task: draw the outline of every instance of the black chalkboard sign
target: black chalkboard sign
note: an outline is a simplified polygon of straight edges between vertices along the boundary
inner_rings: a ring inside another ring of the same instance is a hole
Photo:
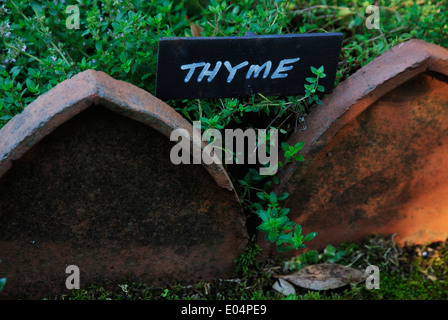
[[[279,96],[303,94],[306,77],[314,76],[310,71],[311,66],[318,68],[323,65],[327,76],[320,80],[327,94],[333,90],[336,70],[343,37],[342,33],[323,33],[319,34],[266,35],[262,36],[251,35],[240,37],[199,37],[163,38],[159,39],[158,61],[156,85],[156,96],[162,100],[175,99],[245,97],[260,93],[266,96]]]

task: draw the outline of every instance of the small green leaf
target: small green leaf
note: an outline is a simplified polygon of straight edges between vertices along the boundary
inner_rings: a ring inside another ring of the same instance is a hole
[[[10,72],[12,76],[12,79],[15,79],[20,72],[21,72],[22,68],[23,67],[15,66],[11,68]]]
[[[14,83],[9,77],[0,82],[0,89],[2,89],[4,91],[8,91],[13,87]]]
[[[336,254],[336,249],[335,247],[331,245],[327,245],[327,246],[324,251],[325,255],[331,256],[335,256]]]
[[[141,80],[143,80],[147,78],[153,74],[150,73],[148,73],[144,75],[141,77]]]
[[[11,120],[10,119],[14,116],[10,115],[3,115],[5,116],[0,116],[0,120],[5,121]]]
[[[285,192],[281,194],[278,196],[278,201],[281,201],[286,199],[287,197],[288,199],[289,193]]]
[[[317,69],[318,74],[322,74],[322,73],[324,70],[324,66],[322,66],[324,65],[320,66],[318,70]]]
[[[262,199],[260,200],[265,200],[267,195],[265,192],[257,192],[256,194],[258,198]]]
[[[281,216],[285,216],[289,213],[290,209],[288,208],[283,208],[279,211],[278,215]]]
[[[114,27],[114,33],[120,33],[124,30],[123,29],[120,24],[121,23],[119,23],[115,21],[112,24],[113,29]]]
[[[277,233],[274,231],[272,231],[268,233],[268,240],[271,242],[275,242],[277,238]]]
[[[308,234],[304,237],[303,242],[312,240],[317,234],[317,232],[312,232]]]
[[[0,281],[0,292],[4,287],[6,282],[6,278],[1,278]]]
[[[263,187],[264,190],[266,190],[270,188],[272,181],[269,181],[265,183]]]
[[[288,221],[288,222],[283,225],[285,226],[283,226],[285,230],[290,230],[294,227],[295,223],[295,222],[292,221]]]
[[[279,217],[276,219],[274,220],[276,220],[276,224],[281,227],[282,226],[287,223],[289,219],[287,218],[289,217],[282,216],[284,217]]]
[[[315,87],[311,84],[306,84],[304,85],[305,89],[310,90],[308,91],[313,92],[314,88]]]
[[[123,50],[122,53],[120,55],[120,61],[124,64],[126,61],[126,54]]]
[[[271,228],[269,224],[267,223],[263,223],[257,227],[257,229],[263,232],[266,232],[270,230]],[[266,237],[267,240],[267,235],[265,235]]]
[[[268,222],[270,218],[270,217],[267,211],[263,210],[259,210],[258,212],[257,210],[257,213],[261,219],[265,222]]]
[[[297,224],[294,229],[294,233],[296,237],[300,235],[301,235],[302,231],[302,229],[301,225]]]
[[[33,81],[31,79],[27,78],[25,82],[26,82],[27,88],[31,91],[33,91],[35,87],[35,85]]]
[[[292,237],[290,233],[288,234],[284,234],[278,237],[277,241],[277,245],[280,245],[284,243],[290,243],[292,239]]]
[[[6,70],[3,66],[0,66],[0,75],[4,77],[8,77],[8,74]],[[29,70],[34,70],[30,68]]]
[[[102,52],[102,43],[100,41],[96,41],[95,43],[95,47],[98,52]]]
[[[276,194],[273,192],[271,192],[269,196],[271,204],[272,203],[277,203],[278,200]]]
[[[305,143],[302,141],[300,142],[299,142],[295,145],[294,149],[298,151],[302,149],[304,147]]]

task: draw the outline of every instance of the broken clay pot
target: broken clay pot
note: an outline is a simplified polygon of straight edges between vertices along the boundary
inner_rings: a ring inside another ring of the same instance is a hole
[[[325,97],[322,105],[315,108],[307,117],[306,130],[294,133],[287,142],[292,145],[304,140],[305,146],[302,151],[306,161],[290,165],[281,175],[277,192],[289,192],[290,196],[283,205],[290,209],[290,219],[302,225],[304,233],[317,232],[317,236],[305,245],[311,249],[322,249],[328,244],[336,245],[342,242],[357,242],[373,234],[386,236],[396,234],[395,240],[399,245],[443,241],[448,237],[448,49],[419,40],[410,40],[391,49],[359,70],[337,86],[333,93]],[[275,252],[275,248],[263,240],[259,243],[267,251]]]
[[[183,129],[192,134],[192,126],[168,105],[143,90],[125,82],[116,80],[101,72],[88,70],[66,80],[38,98],[10,121],[0,131],[0,275],[7,278],[7,284],[0,294],[0,298],[23,298],[40,299],[55,294],[70,293],[66,286],[66,266],[74,265],[79,268],[81,289],[104,279],[115,285],[127,278],[150,285],[166,285],[175,280],[188,283],[233,275],[235,258],[245,250],[247,235],[243,211],[229,178],[221,165],[214,163],[210,165],[175,165],[170,160],[170,151],[175,142],[170,141],[170,133],[176,129]],[[202,142],[191,140],[194,145]]]

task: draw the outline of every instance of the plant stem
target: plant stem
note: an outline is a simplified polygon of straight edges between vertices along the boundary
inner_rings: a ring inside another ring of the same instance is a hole
[[[4,41],[4,45],[9,48],[13,49],[20,53],[25,55],[43,64],[43,61],[36,57],[30,54],[25,51],[20,50],[20,49],[13,46],[5,42]]]

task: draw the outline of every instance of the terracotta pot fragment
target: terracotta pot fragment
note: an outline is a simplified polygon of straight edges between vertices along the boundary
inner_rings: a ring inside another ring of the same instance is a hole
[[[34,101],[0,130],[0,223],[2,230],[0,237],[0,275],[7,278],[7,284],[0,294],[3,298],[42,298],[54,294],[69,293],[65,286],[67,265],[77,265],[80,271],[81,288],[85,288],[92,282],[106,279],[115,285],[129,276],[133,281],[155,285],[165,285],[175,280],[186,283],[232,276],[234,271],[234,259],[244,251],[247,239],[244,215],[230,179],[221,165],[174,165],[170,160],[170,151],[175,142],[169,141],[170,133],[179,127],[192,133],[192,126],[172,108],[143,90],[122,81],[118,81],[101,72],[87,70],[60,84]],[[191,141],[198,145],[202,141]]]
[[[445,240],[448,236],[448,49],[419,40],[410,40],[393,48],[359,70],[339,85],[332,93],[323,99],[323,105],[315,108],[308,116],[305,131],[298,131],[291,136],[288,142],[291,146],[303,140],[306,146],[301,150],[306,161],[288,167],[281,175],[277,192],[289,192],[290,196],[284,206],[291,209],[290,218],[303,226],[304,233],[318,232],[318,236],[306,244],[309,249],[320,249],[329,244],[337,245],[341,242],[359,241],[372,234],[387,235],[396,234],[395,240],[400,244],[409,243],[421,243]],[[267,251],[276,252],[274,248],[261,239],[260,243]]]

